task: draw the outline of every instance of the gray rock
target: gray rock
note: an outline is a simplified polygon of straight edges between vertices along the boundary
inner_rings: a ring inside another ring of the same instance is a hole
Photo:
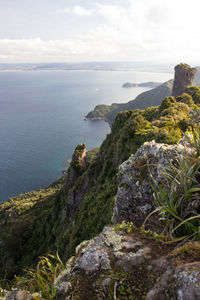
[[[193,300],[200,299],[200,264],[198,261],[197,263],[193,263],[182,265],[184,266],[177,267],[175,271],[176,275],[177,285],[176,283],[175,291],[177,295],[177,299],[180,300],[189,300],[187,299]]]
[[[168,300],[172,299],[183,300],[196,300],[200,299],[200,262],[193,262],[195,263],[185,264],[175,268],[169,267],[165,273],[163,274],[161,278],[155,285],[148,293],[145,300]]]
[[[166,257],[161,257],[157,259],[152,261],[150,265],[149,265],[147,269],[156,272],[160,273],[164,273],[168,267],[170,263],[169,259]]]
[[[139,249],[137,252],[131,252],[127,253],[119,252],[115,253],[116,263],[116,265],[120,267],[126,272],[131,272],[133,267],[135,267],[141,265],[146,260],[150,258],[150,252],[151,252],[150,248],[147,247]]]
[[[175,67],[175,75],[174,82],[172,90],[172,95],[176,97],[180,95],[184,92],[186,91],[186,87],[191,86],[192,86],[197,70],[196,68],[191,68],[189,65],[185,64],[180,64]]]
[[[22,290],[15,290],[9,294],[6,299],[7,300],[34,300],[34,299],[30,293],[26,291]]]
[[[108,254],[103,248],[99,246],[99,247],[94,244],[93,244],[89,246],[83,254],[83,255],[78,258],[75,265],[74,270],[79,269],[83,271],[87,274],[96,272],[102,270],[106,270],[110,269],[110,262]]]
[[[163,175],[162,173],[168,165],[184,152],[190,152],[192,151],[191,147],[187,147],[181,143],[174,145],[161,144],[151,141],[143,144],[134,155],[133,155],[126,161],[119,166],[118,179],[119,183],[115,203],[113,219],[114,223],[120,223],[124,220],[129,221],[131,220],[134,224],[140,226],[153,208],[153,195],[151,185],[153,182],[152,177],[158,182],[163,180]]]
[[[129,282],[129,291],[141,292],[142,297],[147,300],[193,300],[200,299],[200,262],[190,263],[175,267],[173,259],[170,253],[173,247],[169,246],[167,253],[166,251],[167,245],[142,237],[138,231],[128,234],[122,231],[118,232],[114,231],[112,227],[105,227],[103,231],[93,240],[84,242],[77,247],[76,256],[72,258],[67,262],[66,269],[56,281],[54,285],[58,292],[57,300],[63,300],[72,299],[74,295],[74,287],[78,286],[76,292],[80,292],[80,299],[85,299],[89,289],[95,299],[108,299],[107,296],[112,290],[118,292],[117,287]],[[145,295],[143,292],[145,288]]]

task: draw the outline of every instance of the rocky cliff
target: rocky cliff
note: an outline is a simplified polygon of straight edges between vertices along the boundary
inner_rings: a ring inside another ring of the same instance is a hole
[[[147,216],[152,210],[154,207],[154,200],[151,186],[153,183],[151,178],[152,176],[157,183],[164,181],[163,174],[166,168],[185,152],[190,153],[193,151],[191,147],[183,145],[182,140],[178,144],[174,145],[162,144],[157,143],[154,141],[144,143],[137,151],[134,156],[133,154],[129,159],[119,166],[118,177],[118,188],[115,203],[113,218],[114,223],[120,223],[124,220],[131,221],[137,226],[141,226]]]
[[[141,299],[155,293],[167,284],[160,280],[169,276],[169,285],[171,289],[171,277],[175,276],[177,285],[173,287],[174,299],[179,299],[176,287],[180,286],[180,295],[188,293],[187,287],[193,289],[190,295],[198,293],[198,280],[194,278],[194,273],[197,279],[199,270],[195,261],[199,259],[199,243],[182,250],[181,254],[186,252],[186,262],[195,264],[182,267],[182,256],[176,260],[171,259],[174,246],[168,245],[165,239],[160,242],[160,236],[135,228],[131,222],[138,226],[142,224],[148,213],[154,209],[154,200],[151,188],[152,175],[157,181],[162,180],[162,168],[183,151],[183,145],[176,143],[182,138],[183,132],[188,130],[188,118],[191,122],[191,113],[199,110],[200,96],[200,87],[186,88],[186,92],[178,97],[166,97],[158,107],[152,107],[142,110],[132,110],[120,112],[112,126],[111,132],[106,138],[99,149],[92,154],[86,151],[85,144],[78,145],[75,150],[69,170],[63,177],[47,189],[43,189],[18,196],[0,206],[0,219],[1,223],[0,232],[0,262],[2,278],[13,279],[13,274],[22,274],[27,286],[23,284],[28,290],[30,280],[23,274],[23,270],[35,265],[39,256],[58,252],[64,262],[75,254],[68,263],[65,273],[56,280],[55,286],[60,296],[69,299],[90,299]],[[154,259],[159,261],[159,257],[163,257],[169,264],[165,264],[162,270],[151,273]],[[198,195],[195,194],[192,203],[192,212],[199,212]],[[157,218],[148,223],[151,229],[160,228],[161,223]],[[182,287],[180,278],[184,278],[184,274],[188,275],[185,280],[186,286]],[[114,232],[112,225],[112,216],[115,223],[125,221],[120,225],[116,224]],[[75,253],[75,249],[83,240],[91,240],[81,245]],[[141,265],[134,266],[137,260]],[[115,238],[120,243],[116,246]],[[155,299],[162,299],[160,294]],[[157,248],[161,251],[156,253]],[[181,259],[180,269],[178,266]],[[194,161],[199,162],[195,157]]]
[[[118,179],[119,183],[114,210],[114,222],[122,224],[106,228],[94,239],[84,242],[77,247],[75,256],[68,261],[67,267],[54,282],[58,295],[55,299],[73,299],[74,295],[80,299],[130,299],[163,300],[178,299],[182,300],[193,299],[199,299],[200,293],[200,241],[178,243],[165,243],[165,237],[138,226],[143,224],[147,216],[154,207],[152,184],[152,176],[159,184],[164,180],[163,174],[169,166],[177,163],[178,158],[187,159],[195,154],[195,149],[186,139],[182,139],[177,145],[158,144],[154,141],[146,143],[133,155],[119,167]]]
[[[114,209],[114,216],[115,226],[106,226],[101,233],[91,240],[84,241],[77,247],[74,255],[68,260],[64,269],[54,280],[50,289],[56,291],[55,297],[50,298],[56,300],[83,299],[122,299],[169,300],[173,299],[188,300],[194,300],[199,299],[200,291],[200,241],[168,242],[167,236],[158,234],[139,226],[144,222],[147,215],[154,208],[152,184],[152,175],[158,183],[163,181],[163,173],[168,165],[175,164],[178,157],[187,158],[194,155],[195,149],[193,145],[189,143],[187,138],[174,145],[160,144],[153,141],[144,143],[133,156],[119,166],[118,181],[118,189]],[[7,300],[15,300],[22,299],[26,300],[43,299],[40,293],[32,294],[18,289],[12,292],[8,293]],[[156,221],[159,222],[159,214]]]
[[[176,97],[180,95],[187,90],[186,89],[186,88],[192,86],[197,70],[196,68],[191,68],[189,65],[180,63],[182,64],[178,64],[175,68],[175,73],[174,82],[172,90],[172,95]]]

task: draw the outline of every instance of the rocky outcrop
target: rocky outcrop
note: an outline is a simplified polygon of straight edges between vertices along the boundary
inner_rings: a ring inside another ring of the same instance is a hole
[[[83,243],[78,246],[76,252],[76,256],[70,259],[65,270],[55,281],[55,287],[58,293],[57,300],[74,299],[75,294],[79,300],[90,299],[130,299],[163,300],[180,299],[178,300],[195,299],[199,299],[200,291],[200,263],[193,258],[189,252],[185,256],[187,245],[186,243],[184,250],[180,247],[173,251],[174,246],[164,244],[158,241],[144,237],[142,233],[133,228],[132,232],[128,233],[122,229],[118,231],[112,227],[105,227],[102,233],[94,239]],[[181,265],[178,261],[182,255],[185,261]],[[196,259],[200,253],[196,253]],[[200,247],[200,243],[198,242],[198,247]]]
[[[194,262],[192,263],[185,264],[175,267],[176,268],[169,267],[152,289],[149,291],[145,299],[146,300],[160,300],[171,299],[186,300],[190,299],[191,300],[195,300],[200,299],[200,262]],[[170,293],[171,295],[174,298],[170,298]],[[169,287],[172,288],[171,292]]]
[[[183,142],[176,145],[160,144],[153,141],[151,142],[147,142],[142,145],[134,155],[133,155],[126,161],[119,166],[118,179],[118,188],[115,203],[113,219],[114,223],[119,223],[125,220],[134,222],[134,224],[140,226],[153,208],[153,198],[151,185],[153,184],[152,177],[158,182],[163,179],[162,173],[166,167],[185,151],[189,152],[193,151],[190,147]]]
[[[89,192],[91,185],[92,178],[88,176],[84,176],[81,182],[76,186],[76,180],[81,177],[82,173],[84,172],[87,167],[88,163],[87,153],[85,144],[78,144],[74,151],[69,169],[67,170],[67,174],[66,181],[64,189],[66,194],[62,209],[61,218],[61,225],[63,229],[72,221],[76,212],[76,208],[80,205],[83,200],[85,195]],[[70,215],[68,214],[70,210]]]
[[[174,82],[172,90],[172,96],[174,96],[176,97],[180,95],[184,92],[186,91],[186,87],[194,85],[193,84],[193,83],[197,70],[196,68],[191,68],[189,65],[181,63],[175,67],[175,75]]]
[[[163,170],[172,162],[185,153],[192,153],[194,150],[187,139],[183,139],[176,145],[159,144],[154,141],[144,143],[137,152],[120,166],[118,175],[119,183],[114,212],[114,222],[118,223],[124,220],[121,225],[105,227],[101,234],[92,240],[83,242],[77,247],[75,256],[68,261],[65,271],[55,280],[55,287],[58,293],[57,300],[73,299],[74,295],[81,299],[126,299],[167,300],[176,299],[181,300],[192,299],[199,299],[200,291],[200,242],[190,242],[179,247],[162,242],[164,236],[154,235],[150,230],[145,231],[143,227],[139,228],[135,227],[132,222],[127,222],[131,220],[137,225],[141,225],[153,207],[153,199],[151,185],[152,181],[152,177],[158,182],[163,180]]]
[[[68,189],[74,185],[75,181],[80,174],[82,172],[83,172],[87,165],[87,158],[86,145],[84,144],[78,144],[75,149],[73,154],[69,169],[68,170],[67,172],[68,176],[66,186],[67,190]]]

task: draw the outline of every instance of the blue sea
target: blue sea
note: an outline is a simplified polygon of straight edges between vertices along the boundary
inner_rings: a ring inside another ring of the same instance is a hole
[[[66,161],[72,156],[74,148],[77,144],[82,142],[86,143],[87,150],[99,146],[110,131],[108,123],[101,121],[85,121],[84,116],[98,104],[110,104],[114,102],[126,102],[135,98],[138,94],[147,90],[147,88],[135,88],[127,89],[121,88],[122,84],[127,81],[138,83],[148,81],[157,81],[164,82],[173,76],[167,73],[148,73],[124,71],[14,71],[12,72],[0,72],[0,202],[6,201],[9,197],[35,189],[47,186],[57,178],[62,175],[62,171],[66,166]]]

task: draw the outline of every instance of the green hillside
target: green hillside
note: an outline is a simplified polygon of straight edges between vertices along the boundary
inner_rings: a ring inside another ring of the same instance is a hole
[[[86,117],[86,118],[91,119],[95,119],[102,118],[106,120],[111,123],[113,123],[118,112],[125,110],[134,109],[138,108],[141,109],[148,107],[160,105],[160,104],[164,98],[171,95],[173,83],[173,80],[170,80],[155,88],[148,91],[142,93],[135,98],[135,100],[132,100],[127,103],[114,103],[111,105],[100,105],[96,106],[94,110],[89,113]]]

